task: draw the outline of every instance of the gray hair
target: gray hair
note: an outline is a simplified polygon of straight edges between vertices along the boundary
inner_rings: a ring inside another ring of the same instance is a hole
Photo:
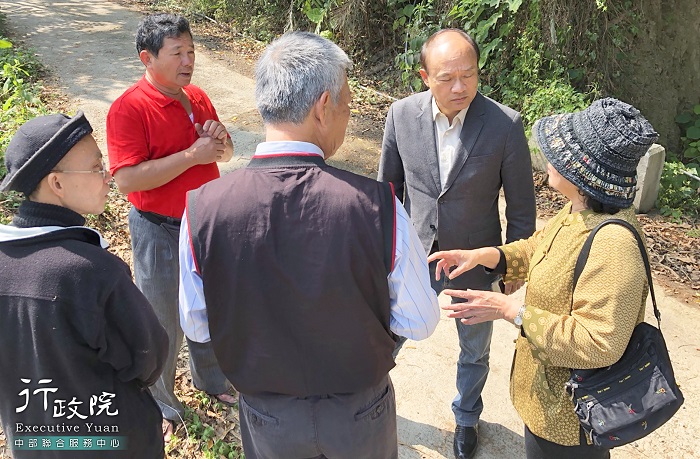
[[[291,32],[285,34],[270,44],[259,60],[256,67],[256,85],[255,94],[257,107],[265,123],[270,124],[289,123],[302,124],[312,107],[325,91],[329,91],[334,102],[338,102],[348,69],[352,68],[352,62],[344,51],[332,42],[318,35],[307,32]]]

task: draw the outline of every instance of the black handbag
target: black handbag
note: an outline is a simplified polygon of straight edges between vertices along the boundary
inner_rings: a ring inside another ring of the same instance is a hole
[[[582,370],[572,370],[570,378],[565,387],[573,402],[575,412],[590,442],[595,445],[610,448],[624,445],[644,437],[668,421],[678,410],[684,402],[684,398],[676,382],[666,344],[660,330],[660,313],[655,299],[648,256],[640,235],[630,223],[618,219],[611,219],[603,222],[593,229],[583,246],[575,267],[573,284],[574,288],[586,262],[594,236],[600,228],[607,224],[619,224],[625,226],[634,234],[640,249],[645,266],[654,312],[659,328],[644,322],[635,327],[626,350],[620,360],[606,368]]]

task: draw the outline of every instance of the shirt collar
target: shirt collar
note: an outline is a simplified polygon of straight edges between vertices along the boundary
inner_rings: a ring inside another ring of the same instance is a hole
[[[105,248],[109,247],[109,243],[105,240],[99,232],[91,228],[80,226],[70,226],[66,227],[60,226],[46,226],[21,228],[8,225],[0,225],[0,242],[7,242],[30,238],[55,232],[78,228],[88,230],[96,233],[99,237],[101,247]]]
[[[323,157],[325,156],[321,149],[316,145],[308,142],[296,141],[269,141],[258,144],[255,154],[256,157],[273,155],[296,154],[314,154]]]
[[[431,100],[432,112],[433,120],[436,121],[439,115],[445,116],[440,110],[436,103],[435,98],[431,96]],[[453,125],[456,119],[458,119],[462,125],[463,125],[469,106],[468,107],[459,111],[452,123]]]
[[[137,82],[137,86],[150,98],[156,102],[160,107],[164,107],[172,103],[176,102],[176,100],[163,94],[154,87],[148,80],[144,74],[141,79]],[[188,90],[190,84],[182,88],[191,102],[199,102],[200,98],[198,94]]]

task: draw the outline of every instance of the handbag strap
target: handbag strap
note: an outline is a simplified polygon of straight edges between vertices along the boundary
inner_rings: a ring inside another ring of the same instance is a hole
[[[574,269],[573,286],[572,291],[575,290],[576,285],[586,263],[594,237],[598,231],[604,226],[608,224],[616,224],[624,226],[633,233],[639,247],[644,264],[655,316],[660,330],[661,315],[656,302],[651,274],[650,265],[648,258],[647,252],[640,235],[633,225],[626,221],[619,219],[608,219],[596,226],[591,232],[584,244],[579,255]]]

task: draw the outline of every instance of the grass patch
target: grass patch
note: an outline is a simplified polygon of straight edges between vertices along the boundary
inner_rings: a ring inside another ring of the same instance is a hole
[[[19,46],[6,37],[5,17],[0,13],[0,104],[3,108],[0,112],[0,181],[5,177],[4,153],[12,137],[20,126],[34,117],[48,113],[47,109],[41,95],[43,88],[40,79],[44,71],[34,52],[30,49]],[[0,193],[0,223],[6,223],[11,217],[12,212],[18,205],[20,200],[17,194]]]

